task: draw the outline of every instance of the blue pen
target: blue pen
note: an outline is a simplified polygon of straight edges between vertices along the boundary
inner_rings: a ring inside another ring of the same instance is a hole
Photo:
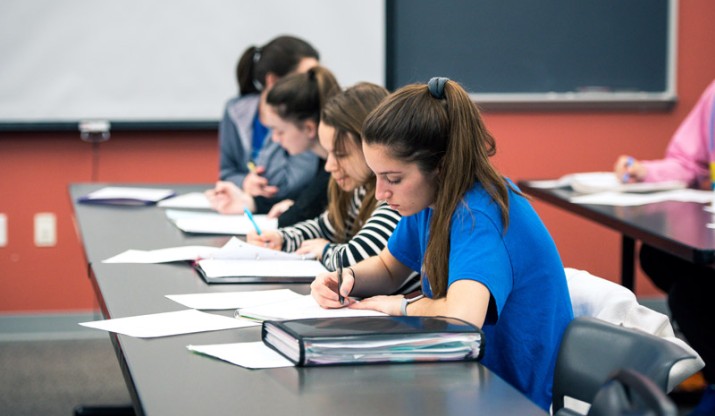
[[[630,156],[628,156],[625,164],[626,170],[622,178],[622,183],[626,183],[629,181],[630,177],[628,170],[633,164],[634,162],[634,158]]]
[[[244,208],[244,212],[247,217],[248,217],[255,229],[258,235],[261,235],[261,231],[252,214],[248,208]]]

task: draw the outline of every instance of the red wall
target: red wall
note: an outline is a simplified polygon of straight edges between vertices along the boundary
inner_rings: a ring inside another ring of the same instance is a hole
[[[0,313],[21,313],[88,310],[97,307],[87,275],[80,243],[74,228],[67,186],[74,182],[89,182],[92,178],[92,146],[80,141],[78,133],[0,133],[0,212],[8,216],[8,245],[0,248]],[[681,0],[679,4],[677,86],[679,102],[673,111],[665,112],[494,112],[485,114],[486,123],[497,139],[498,152],[495,161],[502,172],[513,179],[557,177],[567,173],[583,171],[610,170],[617,156],[625,152],[640,158],[661,158],[671,135],[715,74],[715,3],[710,0]],[[135,182],[204,183],[215,180],[218,165],[216,135],[212,132],[113,132],[110,141],[100,144],[97,180],[104,182]],[[534,205],[554,237],[566,266],[581,268],[612,280],[619,279],[620,235],[535,200]],[[35,248],[33,240],[33,215],[38,212],[52,212],[57,215],[58,245],[50,248]],[[640,295],[653,295],[659,292],[639,273],[636,292]]]

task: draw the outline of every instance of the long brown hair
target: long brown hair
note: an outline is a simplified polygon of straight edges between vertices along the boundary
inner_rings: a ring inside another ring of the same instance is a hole
[[[282,119],[296,124],[308,120],[313,120],[317,124],[319,123],[321,110],[329,98],[340,92],[339,84],[331,71],[321,66],[317,66],[310,69],[305,73],[294,73],[278,80],[267,95],[266,102],[273,107],[276,112]]]
[[[352,142],[358,149],[362,148],[361,136],[363,123],[368,114],[389,94],[385,88],[369,83],[360,83],[332,97],[324,106],[321,116],[321,122],[335,128],[334,150],[337,155],[345,154],[348,141]],[[336,237],[342,242],[346,242],[359,231],[375,209],[377,202],[375,198],[375,178],[372,173],[364,185],[367,192],[362,201],[357,220],[349,230],[345,219],[354,193],[344,191],[331,179],[328,192],[328,212],[329,218],[334,227]]]
[[[459,84],[453,81],[445,81],[443,89],[436,97],[425,84],[413,84],[404,87],[392,94],[375,110],[368,116],[363,129],[363,139],[366,143],[384,145],[392,157],[407,163],[415,163],[424,175],[436,173],[436,193],[428,243],[424,257],[423,271],[427,274],[434,297],[439,298],[446,295],[449,272],[450,232],[451,221],[458,204],[463,202],[463,197],[478,181],[499,206],[505,229],[508,225],[509,202],[506,181],[490,163],[489,158],[496,153],[495,141],[484,125],[477,107]]]
[[[239,60],[236,69],[236,77],[238,82],[240,94],[258,93],[264,89],[266,76],[269,72],[281,77],[295,71],[303,58],[314,58],[319,61],[319,53],[314,47],[304,40],[291,36],[279,36],[261,47],[251,46],[244,51]]]

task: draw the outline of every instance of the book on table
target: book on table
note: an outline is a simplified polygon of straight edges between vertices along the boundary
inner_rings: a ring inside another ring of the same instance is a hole
[[[483,356],[484,339],[481,329],[460,319],[443,317],[391,316],[363,316],[363,317],[317,318],[277,321],[263,321],[262,338],[265,344],[279,353],[298,366],[311,366],[349,364],[400,363],[478,360]]]

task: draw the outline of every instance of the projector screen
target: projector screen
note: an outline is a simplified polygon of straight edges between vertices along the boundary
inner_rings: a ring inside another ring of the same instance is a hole
[[[222,115],[224,103],[238,92],[234,69],[241,53],[250,45],[263,45],[275,36],[288,34],[304,38],[319,50],[322,64],[334,72],[343,86],[349,86],[362,80],[384,85],[385,62],[385,0],[340,1],[324,0],[49,0],[2,0],[0,7],[0,129],[56,127],[74,128],[82,120],[107,120],[113,125],[177,127],[192,125],[215,126]]]

